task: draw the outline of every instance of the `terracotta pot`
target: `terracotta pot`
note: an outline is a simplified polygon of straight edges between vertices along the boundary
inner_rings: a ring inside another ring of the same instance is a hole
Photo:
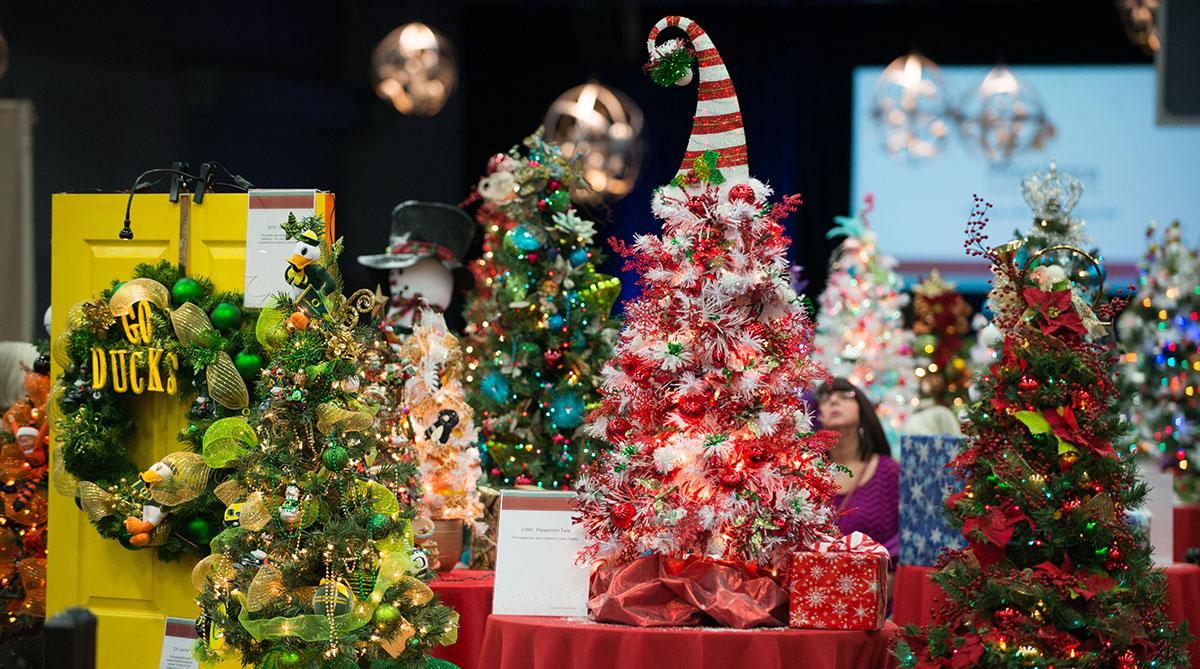
[[[446,572],[452,570],[459,560],[464,547],[464,529],[465,525],[463,519],[433,519],[435,527],[432,539],[437,543],[439,555],[439,564],[437,568],[437,572]]]

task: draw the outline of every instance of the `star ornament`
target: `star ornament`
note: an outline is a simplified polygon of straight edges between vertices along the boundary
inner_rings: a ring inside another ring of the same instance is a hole
[[[1034,311],[1031,320],[1038,320],[1037,324],[1044,334],[1051,335],[1063,330],[1073,333],[1077,336],[1083,336],[1087,330],[1072,303],[1070,289],[1046,291],[1030,286],[1024,288],[1022,295],[1025,301]]]

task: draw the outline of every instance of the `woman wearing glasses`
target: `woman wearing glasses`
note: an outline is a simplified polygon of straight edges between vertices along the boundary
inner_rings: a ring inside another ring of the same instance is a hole
[[[838,526],[845,535],[858,530],[885,546],[895,560],[899,539],[898,495],[899,491],[899,464],[890,457],[890,449],[883,429],[871,403],[864,393],[844,378],[836,378],[818,388],[816,395],[822,426],[840,433],[839,444],[830,451],[831,460],[845,469],[834,475],[840,489],[835,501],[839,515]]]

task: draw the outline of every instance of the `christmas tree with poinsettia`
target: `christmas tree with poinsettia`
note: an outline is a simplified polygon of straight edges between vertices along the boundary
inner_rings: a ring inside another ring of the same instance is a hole
[[[602,369],[601,405],[589,417],[588,431],[613,445],[580,480],[579,515],[588,539],[582,558],[620,567],[647,553],[676,558],[709,558],[787,570],[793,552],[833,529],[830,502],[836,491],[825,454],[837,436],[813,430],[812,412],[802,395],[827,375],[810,357],[813,326],[806,308],[791,286],[787,251],[790,243],[780,222],[801,203],[796,195],[771,204],[769,187],[749,176],[744,133],[733,84],[707,34],[688,18],[668,17],[650,33],[648,71],[657,83],[683,85],[691,81],[692,65],[698,61],[701,99],[682,166],[671,183],[654,191],[651,210],[662,223],[661,235],[638,235],[632,245],[613,243],[639,277],[640,295],[625,304],[626,320],[615,355]],[[689,37],[655,44],[660,31],[679,27]]]
[[[483,472],[494,485],[529,485],[562,490],[573,486],[579,466],[593,459],[603,446],[580,429],[588,409],[595,401],[599,365],[610,357],[617,330],[610,313],[620,287],[618,280],[595,271],[603,257],[593,245],[596,226],[571,203],[570,188],[585,186],[578,158],[566,159],[557,145],[543,140],[540,130],[508,153],[494,155],[476,190],[481,203],[475,215],[484,232],[482,257],[470,265],[476,284],[465,311],[468,401],[477,411]]]
[[[867,217],[873,207],[873,197],[869,194],[864,198],[865,208],[855,217],[835,217],[836,226],[827,233],[828,238],[844,238],[831,259],[828,281],[820,296],[814,350],[815,357],[835,377],[847,378],[867,393],[889,433],[896,434],[917,405],[917,381],[913,377],[914,366],[912,333],[905,329],[902,311],[910,299],[902,292],[903,284],[895,269],[897,261],[879,250]]]
[[[1123,349],[1120,388],[1134,431],[1129,450],[1156,459],[1175,472],[1175,490],[1187,502],[1200,501],[1200,476],[1196,469],[1200,464],[1196,451],[1197,423],[1200,417],[1200,251],[1183,243],[1180,222],[1173,222],[1156,238],[1156,226],[1150,225],[1146,232],[1148,247],[1141,266],[1137,292],[1118,322],[1118,331]]]
[[[913,324],[916,370],[921,399],[932,404],[959,409],[966,401],[971,379],[971,367],[967,364],[971,348],[969,319],[973,310],[953,284],[942,278],[936,268],[931,274],[914,287]]]
[[[1152,567],[1146,535],[1126,521],[1126,512],[1139,506],[1147,493],[1131,458],[1122,458],[1115,447],[1126,431],[1112,377],[1115,357],[1102,321],[1123,305],[1110,303],[1093,310],[1068,269],[1045,253],[1023,253],[1020,240],[989,250],[983,233],[988,206],[977,198],[968,231],[968,249],[989,261],[998,280],[993,286],[996,325],[1005,335],[999,357],[979,381],[980,399],[968,409],[967,445],[951,463],[965,487],[947,499],[948,514],[961,530],[968,547],[943,554],[935,578],[946,595],[930,627],[907,629],[895,652],[903,667],[1186,667],[1182,636],[1166,618],[1163,608],[1164,575]],[[1035,209],[1070,216],[1063,197],[1075,184],[1063,174],[1039,175],[1031,202]],[[1097,267],[1094,257],[1079,249],[1058,249]]]

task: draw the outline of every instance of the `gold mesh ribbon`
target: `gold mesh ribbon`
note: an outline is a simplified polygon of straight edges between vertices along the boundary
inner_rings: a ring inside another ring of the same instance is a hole
[[[39,490],[34,493],[26,502],[22,509],[18,510],[13,507],[13,503],[20,493],[5,495],[5,514],[8,519],[23,525],[40,525],[46,523],[48,508],[48,502],[46,494]]]
[[[245,495],[245,488],[233,479],[227,479],[214,488],[213,493],[219,500],[227,506],[230,506]]]
[[[240,592],[236,592],[231,595],[242,604],[238,620],[244,629],[257,641],[289,637],[296,637],[306,642],[329,641],[330,621],[326,616],[313,614],[257,620],[249,618],[249,605],[246,595]],[[378,574],[372,592],[368,597],[357,600],[349,612],[334,616],[332,622],[336,629],[343,634],[359,629],[370,621],[378,602],[382,601],[387,590],[405,576],[412,566],[407,550],[393,551],[381,551]],[[455,620],[448,633],[438,642],[447,644],[446,637],[452,633],[456,639],[457,624]]]
[[[282,572],[272,564],[268,563],[261,566],[253,578],[247,590],[247,607],[249,611],[254,612],[264,609],[286,593]]]
[[[213,553],[203,558],[196,564],[191,573],[191,584],[198,593],[203,591],[209,578],[212,578],[221,582],[227,582],[235,576],[235,570],[229,562],[223,559],[221,554]]]
[[[342,408],[329,403],[323,403],[317,407],[317,429],[323,434],[328,434],[333,427],[340,424],[343,431],[354,432],[365,430],[373,424],[374,418],[370,413],[363,411],[353,411]]]
[[[199,454],[191,452],[175,452],[167,455],[160,461],[172,469],[173,475],[169,478],[151,486],[151,496],[155,502],[167,506],[175,506],[195,499],[205,490],[211,470],[205,463],[204,458]]]
[[[134,305],[144,300],[164,311],[170,311],[170,291],[160,283],[152,279],[146,278],[136,278],[122,284],[113,294],[109,302],[109,308],[113,316],[118,318],[125,315],[132,314]]]
[[[245,419],[238,417],[227,417],[214,422],[205,432],[202,442],[203,459],[207,466],[215,469],[227,467],[258,444],[258,437],[254,430]]]
[[[244,408],[249,404],[249,395],[247,387],[228,354],[223,351],[218,351],[214,362],[206,367],[206,377],[209,394],[214,400],[226,408],[236,410]],[[205,334],[214,330],[208,317],[199,307],[189,302],[169,314],[177,337],[183,345],[203,345]]]
[[[286,339],[286,332],[284,325],[287,315],[278,309],[270,308],[263,308],[260,313],[257,321],[255,334],[256,338],[263,347],[269,350],[277,347]]]
[[[61,495],[68,497],[74,497],[78,491],[80,483],[78,478],[68,472],[65,467],[65,461],[61,444],[55,443],[51,449],[50,459],[51,483],[56,491]]]
[[[271,513],[266,506],[262,492],[254,491],[244,502],[241,510],[239,523],[242,528],[251,531],[258,531],[266,527],[271,519]]]
[[[121,502],[112,494],[92,482],[83,481],[78,484],[78,492],[81,508],[93,523],[97,522],[104,518],[116,514]]]
[[[18,562],[17,567],[25,593],[25,598],[9,609],[15,613],[39,617],[45,617],[46,597],[45,589],[46,583],[46,558],[28,558]]]

